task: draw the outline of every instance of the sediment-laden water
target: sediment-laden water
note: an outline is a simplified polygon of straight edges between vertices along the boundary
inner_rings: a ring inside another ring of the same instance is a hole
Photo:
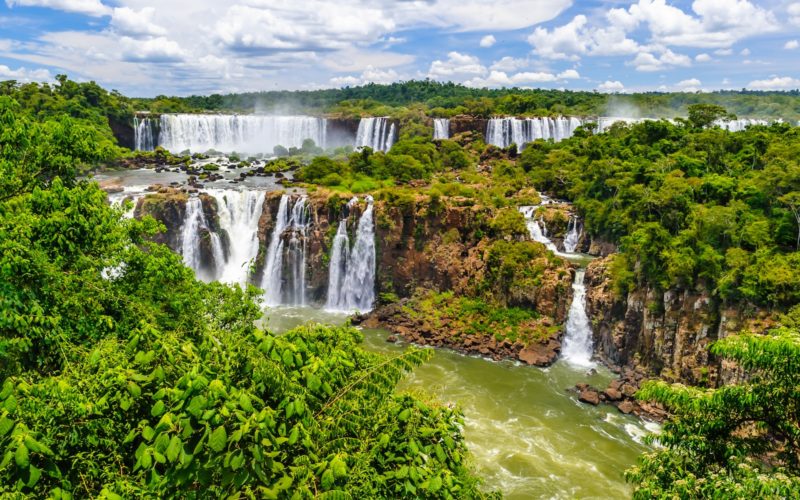
[[[485,481],[486,490],[500,490],[508,499],[554,498],[558,499],[591,498],[599,499],[628,498],[632,490],[623,480],[622,472],[634,464],[638,455],[648,448],[640,442],[648,430],[644,422],[621,414],[611,406],[591,406],[578,402],[577,395],[567,390],[579,382],[589,382],[596,386],[605,386],[613,375],[600,367],[594,375],[587,375],[586,369],[561,361],[546,369],[525,366],[511,362],[495,362],[446,350],[437,350],[433,358],[401,383],[401,390],[425,391],[443,402],[459,405],[465,414],[464,432],[478,471]],[[275,332],[282,332],[308,321],[337,324],[346,321],[346,315],[305,308],[269,309],[263,325]],[[379,330],[364,330],[366,349],[391,355],[402,351],[407,345],[386,343],[387,332]]]

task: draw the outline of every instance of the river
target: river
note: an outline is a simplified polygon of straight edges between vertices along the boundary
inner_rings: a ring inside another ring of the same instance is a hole
[[[574,367],[562,361],[544,369],[462,355],[449,350],[437,350],[432,360],[420,367],[400,384],[399,390],[422,390],[442,401],[458,404],[465,414],[464,432],[478,472],[484,478],[486,490],[499,490],[508,499],[553,498],[559,499],[588,498],[629,498],[633,489],[623,480],[623,471],[634,464],[638,455],[648,448],[640,442],[650,426],[633,417],[623,415],[610,405],[594,407],[578,402],[577,395],[568,390],[578,382],[588,382],[603,388],[613,375],[607,370],[598,367],[597,374],[587,376],[585,369]],[[347,317],[309,308],[276,308],[268,310],[263,326],[278,333],[310,321],[342,325]],[[366,349],[389,354],[398,352],[407,346],[385,342],[386,332],[379,330],[364,330]]]

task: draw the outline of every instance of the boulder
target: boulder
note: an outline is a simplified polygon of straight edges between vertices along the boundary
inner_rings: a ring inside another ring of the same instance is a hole
[[[598,392],[594,390],[590,389],[586,389],[581,391],[579,395],[579,401],[596,406],[600,403],[600,396]]]

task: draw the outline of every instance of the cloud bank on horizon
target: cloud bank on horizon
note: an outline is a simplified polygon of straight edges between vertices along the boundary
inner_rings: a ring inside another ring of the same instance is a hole
[[[0,7],[0,80],[47,81],[60,72],[79,80],[91,80],[133,96],[204,94],[283,89],[315,89],[428,78],[479,87],[509,87],[560,88],[609,92],[644,91],[697,91],[723,89],[784,90],[800,88],[800,1],[766,0],[640,0],[623,4],[615,0],[576,2],[568,0],[365,0],[235,0],[231,1],[193,0],[4,0]]]

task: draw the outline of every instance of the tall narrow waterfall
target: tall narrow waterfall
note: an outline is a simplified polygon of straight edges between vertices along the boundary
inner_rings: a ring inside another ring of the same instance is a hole
[[[450,120],[445,118],[436,118],[433,120],[434,126],[434,132],[433,139],[436,140],[449,139],[449,130]]]
[[[190,197],[187,201],[183,226],[181,232],[181,254],[186,265],[194,270],[202,279],[213,279],[213,275],[207,272],[209,268],[218,269],[225,261],[224,251],[221,240],[217,234],[210,231],[203,209],[202,202],[199,197]],[[203,262],[202,241],[204,234],[208,236],[214,266],[208,266]]]
[[[351,312],[355,311],[367,312],[372,309],[375,299],[375,277],[376,255],[373,215],[374,210],[372,197],[367,196],[367,207],[359,219],[353,250],[349,250],[349,238],[347,232],[347,218],[341,220],[334,240],[330,262],[328,296],[326,308],[330,310]]]
[[[564,245],[565,252],[570,253],[575,253],[581,234],[579,230],[579,225],[577,216],[571,216],[568,225],[567,235],[566,235],[563,243]]]
[[[154,132],[154,124],[153,119],[147,117],[141,118],[134,116],[134,140],[135,150],[146,151],[150,151],[154,150],[157,144],[156,135]]]
[[[328,292],[326,304],[327,309],[335,310],[339,308],[345,297],[344,286],[347,274],[350,248],[349,243],[349,237],[347,231],[347,219],[343,218],[340,222],[332,244],[332,250],[329,265],[329,275]]]
[[[212,149],[224,152],[257,153],[272,153],[275,146],[300,147],[305,139],[312,139],[317,146],[326,147],[326,119],[307,116],[230,115],[214,114],[161,114],[159,139],[160,145],[174,153],[189,150],[196,152],[203,152]]]
[[[286,305],[305,305],[305,268],[306,236],[309,214],[306,196],[299,197],[290,207],[290,199],[289,195],[283,195],[280,200],[279,208],[269,246],[266,255],[262,285],[265,291],[265,304],[269,306]],[[284,268],[288,271],[284,286]]]
[[[396,140],[396,128],[394,123],[390,122],[388,118],[384,117],[361,118],[357,131],[355,148],[368,147],[376,151],[389,151]]]
[[[259,246],[257,231],[265,196],[264,191],[250,190],[226,190],[210,189],[206,191],[216,200],[220,229],[226,233],[229,245],[224,265],[218,266],[217,270],[216,279],[226,283],[236,283],[243,285],[249,281],[250,271],[250,265],[258,254]]]
[[[572,287],[573,291],[573,300],[568,315],[566,331],[561,354],[562,358],[571,364],[583,367],[589,367],[595,365],[591,360],[593,352],[592,330],[585,309],[585,297],[586,291],[584,283],[585,269],[577,269]]]
[[[546,117],[521,119],[510,117],[490,118],[486,133],[486,142],[505,149],[512,144],[516,144],[518,150],[522,150],[526,144],[538,139],[551,139],[556,142],[571,137],[577,127],[584,122],[578,117],[560,117],[552,118]]]

